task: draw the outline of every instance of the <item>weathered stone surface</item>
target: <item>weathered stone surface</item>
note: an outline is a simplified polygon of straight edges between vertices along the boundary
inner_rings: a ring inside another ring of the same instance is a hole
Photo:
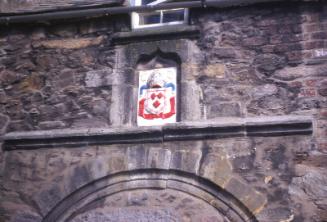
[[[137,42],[113,46],[113,33],[129,30],[129,19],[127,15],[112,16],[108,19],[101,18],[25,27],[15,25],[0,27],[0,132],[64,128],[76,128],[46,132],[32,132],[28,134],[11,134],[11,145],[19,150],[0,152],[0,198],[0,221],[38,221],[43,220],[36,212],[43,214],[50,213],[58,202],[67,200],[86,187],[90,190],[94,184],[106,186],[118,178],[136,179],[129,184],[117,184],[114,196],[106,196],[76,213],[76,220],[111,220],[108,213],[118,220],[130,220],[130,215],[141,220],[168,220],[169,212],[180,221],[235,221],[239,213],[228,209],[227,204],[249,210],[261,222],[282,221],[297,221],[320,222],[326,220],[326,191],[325,187],[326,149],[326,72],[326,6],[320,1],[303,4],[298,1],[285,4],[263,4],[219,10],[213,8],[192,11],[190,20],[199,32],[199,38],[188,39],[187,35],[164,36],[162,41],[160,34],[138,38]],[[144,62],[159,55],[170,60],[178,67],[180,82],[178,103],[180,124],[148,129],[136,128],[137,73],[135,69]],[[194,197],[202,191],[175,184],[178,180],[198,187],[201,182],[208,184],[206,195],[200,195],[206,202]],[[233,194],[224,206],[216,198],[208,197],[208,193],[223,194],[227,192]],[[147,187],[144,192],[131,191],[141,185]],[[153,180],[152,175],[158,175],[163,181]],[[184,194],[179,194],[169,188],[180,189]],[[119,35],[130,36],[136,33],[125,33]],[[188,175],[181,179],[177,175]],[[303,120],[302,115],[311,117]],[[135,172],[140,174],[136,177],[132,176]],[[208,207],[208,203],[218,208]],[[149,187],[158,189],[150,191]],[[188,197],[185,192],[193,194]],[[216,209],[222,212],[219,216]]]
[[[76,216],[72,221],[77,222],[100,221],[130,222],[136,220],[142,222],[172,222],[187,221],[214,222],[223,221],[224,216],[219,213],[210,205],[206,208],[203,201],[201,200],[176,191],[171,190],[169,191],[161,190],[155,191],[150,189],[148,190],[137,190],[129,192],[125,192],[111,196],[106,198],[104,205],[102,207],[94,208],[86,212],[84,212]],[[197,212],[193,212],[192,209],[197,209]],[[127,207],[125,200],[129,203]]]
[[[38,206],[38,209],[41,209],[41,212],[43,216],[47,214],[62,198],[62,193],[59,186],[57,185],[53,185],[50,189],[42,191],[38,193],[34,196],[34,200]]]
[[[4,91],[5,90],[0,90],[0,104],[5,104],[6,103],[8,98],[7,97]]]
[[[242,201],[248,208],[251,212],[252,211],[255,215],[262,211],[267,201],[265,197],[264,196],[247,185],[241,182],[237,179],[235,178],[231,178],[227,183],[225,186],[225,189],[232,194],[238,199]]]
[[[62,24],[55,26],[51,31],[51,33],[57,36],[62,37],[73,37],[78,34],[78,27],[73,25],[63,25]]]
[[[152,168],[167,169],[169,168],[171,159],[171,151],[167,149],[155,148],[150,148],[148,152],[147,165],[148,168]]]
[[[38,74],[34,72],[29,76],[25,78],[21,83],[20,81],[20,85],[19,87],[24,91],[34,91],[39,90],[44,87],[44,76]]]
[[[266,96],[270,96],[274,95],[278,93],[278,89],[276,85],[270,84],[265,84],[267,85],[260,86],[253,88],[252,92],[251,93],[253,98],[255,99],[259,99]]]
[[[128,148],[127,155],[128,169],[131,170],[137,169],[141,169],[146,167],[146,153],[147,151],[145,147],[143,146],[132,146]]]
[[[4,115],[0,114],[0,134],[3,134],[6,130],[7,127],[9,123],[9,117]]]
[[[86,213],[72,220],[74,222],[83,222],[96,221],[119,222],[131,222],[136,220],[140,222],[151,222],[149,221],[158,222],[176,222],[176,216],[168,210],[164,209],[137,209],[122,208],[103,213],[101,212],[94,212]]]
[[[182,103],[181,106],[181,118],[186,121],[190,121],[200,119],[203,115],[203,111],[200,102],[203,98],[201,90],[199,86],[194,83],[194,81],[190,82],[181,84],[181,90],[180,94],[181,96],[181,100],[189,101],[186,103]]]
[[[44,130],[51,129],[61,128],[65,128],[65,124],[61,121],[43,121],[45,122],[40,122],[39,125],[40,129]]]
[[[11,221],[14,222],[41,222],[42,220],[42,218],[40,216],[33,213],[27,212],[29,213],[25,212],[23,212],[19,214],[14,217]]]
[[[232,146],[227,149],[226,150],[227,158],[231,161],[233,169],[237,172],[244,173],[251,171],[254,167],[255,153],[256,153],[254,149],[253,144],[250,140],[244,139],[237,139],[235,140],[234,140]]]
[[[83,166],[77,166],[72,172],[70,180],[70,185],[69,183],[70,189],[71,190],[75,190],[80,187],[86,184],[91,181],[91,175],[87,167]],[[53,199],[55,199],[54,197]]]
[[[88,38],[72,39],[52,40],[47,40],[36,43],[35,42],[35,47],[39,47],[40,46],[51,49],[53,48],[70,49],[78,49],[96,45],[100,45],[103,42],[104,38],[102,37],[98,37],[96,38]]]
[[[223,64],[211,64],[207,65],[203,71],[204,75],[211,77],[218,78],[223,78],[225,74],[225,65]]]
[[[273,76],[274,78],[286,81],[289,81],[304,78],[310,76],[318,76],[323,75],[324,71],[322,70],[325,69],[326,65],[321,65],[320,67],[316,67],[306,66],[302,64],[294,67],[287,67],[287,69],[282,69],[275,72]]]
[[[322,168],[316,168],[305,165],[297,165],[296,170],[297,177],[293,178],[292,182],[289,188],[289,192],[293,201],[300,201],[298,209],[302,212],[302,216],[304,220],[318,221],[322,221],[326,220],[326,214],[323,212],[326,211],[326,204],[324,201],[326,195],[325,188],[324,184],[326,183],[326,174],[322,170]],[[310,214],[311,211],[316,211],[315,215]],[[319,210],[315,209],[318,208]]]
[[[198,150],[198,152],[183,150],[179,151],[177,151],[172,154],[171,162],[170,165],[170,169],[174,169],[192,173],[195,174],[197,174],[198,173],[201,155],[201,154]]]
[[[190,63],[184,63],[182,64],[181,65],[181,69],[184,74],[185,72],[185,79],[190,80],[194,80],[195,75],[196,76],[199,76],[200,74],[200,68],[198,64]]]
[[[258,71],[264,74],[269,76],[276,70],[284,67],[286,62],[285,63],[285,59],[283,57],[272,54],[263,54],[265,55],[261,55],[256,58],[255,59],[254,63],[258,65],[257,66]]]
[[[80,114],[82,115],[78,118],[74,119],[72,124],[71,127],[74,128],[82,128],[86,127],[88,128],[92,128],[95,126],[100,127],[98,128],[103,128],[108,127],[107,120],[102,118],[93,118],[88,115],[86,115]]]
[[[241,115],[240,107],[239,104],[235,103],[220,103],[214,104],[215,103],[208,105],[208,112],[207,117],[208,119],[218,117],[240,117]]]
[[[322,81],[324,82],[321,82],[319,87],[318,88],[318,92],[321,96],[325,96],[326,98],[327,94],[327,81]]]
[[[292,181],[293,184],[298,184],[305,192],[309,197],[314,198],[325,199],[326,197],[326,189],[327,189],[325,185],[327,180],[327,178],[326,174],[321,171],[322,170],[311,168],[307,168],[305,174],[298,178],[294,178]]]
[[[278,221],[282,221],[286,222],[287,221],[291,221],[295,219],[295,217],[292,213],[288,208],[278,207],[279,208],[269,209],[264,210],[258,215],[258,219],[264,221],[268,218],[272,220]]]
[[[231,164],[225,155],[222,155],[222,153],[218,154],[214,153],[210,148],[205,147],[202,152],[202,159],[200,168],[199,173],[200,176],[207,178],[212,181],[216,184],[222,187],[225,187],[225,184],[229,181],[232,176],[232,166]]]
[[[261,86],[254,88],[252,92],[253,100],[248,104],[247,105],[247,112],[252,114],[256,113],[257,114],[267,114],[271,113],[278,114],[284,114],[289,113],[291,107],[288,95],[289,95],[287,90],[283,88],[277,88],[276,86],[268,85],[264,85],[266,86]]]
[[[108,69],[100,70],[90,71],[86,73],[85,81],[86,87],[95,87],[104,86],[108,86],[112,85],[112,79],[111,75],[112,73],[112,69],[106,68]]]
[[[96,128],[86,121],[99,121],[99,120],[86,119],[74,122],[73,126],[79,127],[74,124],[80,124],[84,126],[90,126],[90,128],[78,129],[69,129],[36,131],[32,132],[15,132],[9,133],[4,136],[5,144],[4,148],[8,150],[21,149],[35,149],[47,147],[51,147],[55,148],[63,146],[94,145],[99,144],[140,143],[140,142],[147,143],[149,142],[158,143],[154,146],[161,147],[159,144],[165,142],[164,147],[171,149],[168,145],[175,147],[191,147],[189,149],[200,148],[201,141],[200,140],[194,148],[194,144],[190,144],[168,143],[171,141],[190,140],[211,139],[231,137],[243,137],[264,136],[307,135],[312,133],[312,121],[310,117],[304,116],[284,116],[282,117],[277,116],[273,117],[233,118],[222,118],[204,122],[205,123],[176,123],[163,126],[152,127],[116,128]],[[252,155],[249,147],[244,148],[248,150],[246,155]],[[37,108],[34,112],[37,120],[38,113]],[[236,157],[240,156],[229,153],[230,156]],[[102,126],[99,122],[97,126]]]
[[[20,79],[20,76],[16,73],[9,70],[4,70],[0,72],[0,78],[1,82],[0,80],[2,86],[7,86],[12,84],[16,82]]]

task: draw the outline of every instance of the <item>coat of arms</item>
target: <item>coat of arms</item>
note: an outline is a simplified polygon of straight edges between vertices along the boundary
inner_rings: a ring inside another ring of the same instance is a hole
[[[139,76],[138,106],[137,122],[139,126],[145,126],[162,125],[166,123],[172,123],[176,122],[176,68],[172,67],[168,68],[162,68],[143,71],[140,71]]]

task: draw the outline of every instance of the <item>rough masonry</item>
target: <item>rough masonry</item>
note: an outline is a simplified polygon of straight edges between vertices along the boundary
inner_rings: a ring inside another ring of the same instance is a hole
[[[24,222],[39,221],[73,221],[77,222],[98,221],[149,221],[258,221],[267,222],[306,221],[319,222],[327,220],[327,164],[327,76],[327,6],[323,1],[307,2],[296,2],[258,4],[220,9],[216,8],[190,9],[190,26],[131,33],[129,15],[125,14],[106,17],[39,23],[0,25],[0,141],[2,148],[0,155],[0,221]],[[161,58],[173,60],[179,71],[179,122],[162,127],[142,128],[136,126],[137,72],[139,64]]]

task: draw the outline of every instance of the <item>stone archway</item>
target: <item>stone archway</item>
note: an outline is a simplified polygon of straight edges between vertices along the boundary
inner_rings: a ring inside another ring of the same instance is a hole
[[[70,221],[75,222],[104,221],[111,222],[133,222],[137,221],[144,222],[176,222],[181,221],[214,222],[220,222],[224,221],[224,216],[214,208],[197,198],[180,191],[169,189],[155,190],[157,189],[137,189],[134,190],[119,192],[105,198],[105,200],[100,204],[96,204],[90,209],[80,213]]]
[[[95,222],[99,221],[132,222],[205,222],[255,221],[257,220],[243,204],[227,192],[209,181],[195,175],[179,171],[169,170],[160,170],[150,169],[148,170],[142,170],[130,171],[114,174],[90,183],[84,186],[65,198],[50,211],[43,221],[48,222],[70,221],[75,222]]]

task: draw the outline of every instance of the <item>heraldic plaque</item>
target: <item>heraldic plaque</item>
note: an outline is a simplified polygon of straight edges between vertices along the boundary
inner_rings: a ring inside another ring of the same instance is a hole
[[[163,125],[167,123],[172,123],[176,122],[176,95],[177,97],[176,83],[177,69],[174,67],[170,67],[168,68],[162,68],[147,70],[139,71],[139,80],[137,122],[138,126],[148,126]]]

